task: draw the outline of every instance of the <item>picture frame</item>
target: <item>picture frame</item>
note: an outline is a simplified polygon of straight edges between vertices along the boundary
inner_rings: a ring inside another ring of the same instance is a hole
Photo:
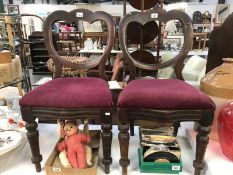
[[[230,15],[230,4],[217,4],[216,9],[216,21],[214,22],[219,23],[223,23],[226,18]]]
[[[19,15],[20,14],[19,11],[19,6],[17,5],[7,5],[8,14],[11,15]]]
[[[87,22],[83,21],[83,31],[86,32],[103,32],[103,30],[102,26],[101,21],[97,21],[91,24]]]

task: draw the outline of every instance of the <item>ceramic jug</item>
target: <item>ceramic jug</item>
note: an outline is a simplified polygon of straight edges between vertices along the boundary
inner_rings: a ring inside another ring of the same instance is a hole
[[[214,101],[216,105],[216,109],[215,111],[213,124],[212,126],[210,136],[209,134],[210,139],[217,140],[218,140],[218,120],[219,112],[222,108],[224,105],[233,100],[233,82],[232,84],[233,76],[233,58],[223,58],[223,64],[217,67],[206,74],[201,80],[200,89],[205,93]]]

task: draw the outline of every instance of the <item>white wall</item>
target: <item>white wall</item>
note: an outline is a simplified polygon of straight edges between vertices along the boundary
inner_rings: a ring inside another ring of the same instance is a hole
[[[29,13],[38,15],[42,16],[46,16],[49,13],[56,10],[63,10],[70,11],[77,8],[84,8],[88,9],[92,11],[105,11],[113,15],[122,16],[123,14],[123,5],[121,4],[113,5],[110,3],[104,3],[100,4],[84,4],[70,5],[66,5],[36,4],[28,5],[30,4],[24,5],[19,5],[20,13]],[[212,18],[215,18],[216,6],[216,4],[218,0],[206,0],[202,3],[198,3],[198,0],[193,0],[193,2],[191,3],[180,3],[170,4],[166,6],[165,7],[166,10],[178,9],[182,9],[192,18],[194,12],[197,11],[203,12],[208,11],[212,14]],[[127,5],[127,13],[133,11],[135,11],[135,9],[129,5]],[[231,13],[233,9],[233,0],[227,0],[227,2],[231,3]],[[40,30],[41,26],[42,25],[38,22],[36,29]],[[28,25],[27,23],[28,19],[24,20],[24,22]]]
[[[200,4],[217,4],[218,2],[218,0],[202,0],[204,1]],[[195,2],[199,3],[199,0],[192,0],[189,2]]]
[[[201,5],[197,4],[191,4],[193,5],[189,5],[188,4],[187,9],[186,13],[192,18],[193,17],[193,13],[196,11],[201,11],[199,12],[204,13],[205,11],[209,11],[210,13],[211,15],[212,13],[212,18],[215,18],[216,8],[216,4]]]
[[[21,14],[25,13],[38,15],[42,17],[46,17],[48,13],[52,12],[56,10],[64,10],[70,11],[76,8],[76,6],[74,5],[57,5],[39,4],[29,4],[25,5],[19,5],[20,12]],[[22,19],[22,23],[25,24],[26,24],[26,31],[28,35],[30,34],[29,23],[30,18],[32,18],[34,22],[35,30],[38,31],[42,31],[42,21],[39,19],[35,17],[23,17]]]
[[[36,14],[55,11],[56,10],[65,10],[70,11],[76,8],[76,6],[74,5],[59,5],[43,4],[28,4],[24,5],[20,5],[19,7],[20,11],[20,13],[27,13]]]
[[[101,11],[101,10],[114,15],[114,14],[118,15],[123,16],[123,5],[119,5],[105,4],[79,4],[75,6],[77,7],[75,8],[84,8],[88,9],[92,11]],[[127,6],[127,13],[133,11],[137,10],[132,7],[133,6],[127,5]]]
[[[87,4],[67,5],[50,5],[44,4],[20,5],[20,13],[30,13],[37,14],[41,12],[48,13],[46,12],[51,12],[55,10],[63,10],[70,11],[76,8],[84,8],[88,9],[92,11],[97,11],[102,10],[107,12],[111,14],[123,15],[123,5],[113,5],[110,3],[105,3],[101,4]],[[189,3],[180,3],[170,4],[164,7],[168,10],[175,9],[184,9],[187,14],[192,18],[194,12],[197,11],[203,12],[208,11],[212,14],[212,17],[215,17],[216,5],[217,0],[206,0],[202,3],[196,3],[199,1],[197,0],[197,2]],[[135,11],[135,9],[129,5],[127,5],[127,12]],[[233,0],[228,0],[229,3],[231,3],[231,13],[233,10]],[[206,2],[213,2],[207,4]]]

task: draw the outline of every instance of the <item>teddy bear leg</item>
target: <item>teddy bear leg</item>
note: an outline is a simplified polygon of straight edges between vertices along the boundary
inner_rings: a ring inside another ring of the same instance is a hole
[[[68,158],[70,163],[73,168],[79,168],[77,156],[75,152],[70,152],[66,155],[68,155]]]
[[[92,166],[92,148],[91,147],[86,145],[85,147],[86,153],[86,162],[88,167]]]
[[[87,164],[86,163],[86,151],[79,151],[77,154],[78,163],[78,167],[81,168],[86,168]]]
[[[72,168],[72,167],[67,157],[67,153],[65,150],[59,153],[60,164],[61,163],[63,167],[68,168]]]

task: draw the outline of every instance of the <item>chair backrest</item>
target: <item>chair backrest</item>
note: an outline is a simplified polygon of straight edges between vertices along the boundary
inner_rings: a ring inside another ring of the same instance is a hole
[[[84,9],[75,9],[75,10],[68,12],[60,10],[50,13],[46,19],[43,26],[44,38],[45,44],[51,58],[52,58],[56,68],[55,77],[55,78],[60,77],[61,77],[62,73],[62,68],[63,66],[68,68],[75,69],[89,69],[94,67],[98,65],[99,72],[99,76],[102,78],[107,79],[105,73],[105,64],[107,60],[110,55],[111,51],[114,41],[115,31],[114,26],[114,21],[112,17],[112,16],[105,12],[100,11],[94,12],[94,13],[88,10]],[[73,61],[69,61],[60,56],[56,51],[52,42],[52,36],[51,27],[55,22],[60,21],[65,21],[69,23],[73,22],[78,21],[78,20],[87,22],[92,23],[99,20],[105,21],[107,25],[108,31],[108,35],[107,44],[103,54],[97,58],[95,59],[88,59],[88,61],[84,63],[80,63]]]
[[[119,37],[122,50],[124,58],[128,62],[130,71],[130,76],[129,81],[135,79],[136,71],[136,67],[143,69],[150,70],[156,70],[164,68],[171,66],[174,66],[175,70],[176,77],[183,80],[182,73],[183,66],[183,62],[187,55],[191,47],[192,43],[192,35],[193,33],[192,22],[189,16],[185,13],[181,11],[177,10],[172,10],[167,12],[164,10],[160,9],[156,7],[156,8],[149,10],[145,12],[133,12],[129,14],[126,15],[122,20],[120,24],[119,33]],[[184,43],[182,48],[178,55],[175,56],[171,59],[167,61],[163,62],[159,62],[159,61],[154,64],[146,64],[138,60],[134,59],[132,55],[130,54],[128,49],[127,46],[127,27],[129,23],[133,22],[137,22],[143,25],[144,25],[150,21],[157,21],[165,23],[171,20],[178,20],[182,23],[183,27],[184,35]]]

